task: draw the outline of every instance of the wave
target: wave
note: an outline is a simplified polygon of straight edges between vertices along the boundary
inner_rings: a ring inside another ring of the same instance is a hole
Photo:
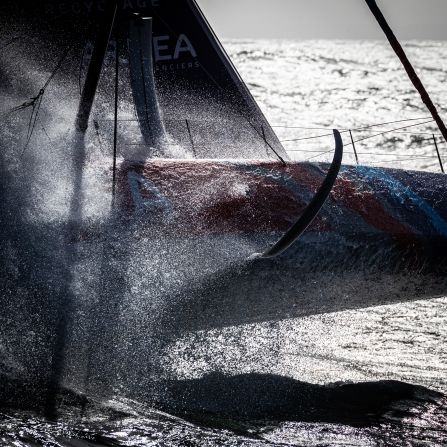
[[[166,425],[187,432],[190,439],[195,439],[201,433],[215,430],[227,432],[235,439],[263,440],[285,423],[292,423],[295,431],[309,430],[309,424],[338,426],[339,433],[353,427],[372,438],[391,436],[409,442],[426,441],[434,444],[447,437],[447,399],[445,395],[427,388],[397,381],[386,381],[321,385],[307,383],[276,375],[255,373],[230,376],[219,374],[210,374],[200,379],[176,381],[155,381],[151,390],[140,390],[147,397],[143,400],[119,399],[103,402],[68,389],[59,391],[58,422],[45,419],[42,412],[44,398],[31,383],[23,382],[2,376],[2,404],[0,408],[0,439],[24,442],[56,442],[62,446],[99,446],[144,445],[140,443],[152,429],[152,436],[161,440]],[[123,443],[129,432],[133,433],[134,443]],[[15,401],[12,401],[8,387],[15,390]],[[20,426],[33,427],[33,432],[20,430]],[[18,412],[23,407],[27,412]],[[34,403],[30,408],[30,398]]]

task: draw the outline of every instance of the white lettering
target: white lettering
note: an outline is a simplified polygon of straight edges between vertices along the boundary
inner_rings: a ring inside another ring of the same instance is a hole
[[[135,4],[138,8],[145,8],[148,6],[148,2],[145,0],[137,0],[133,2],[131,1],[133,0],[125,0],[124,3],[123,8],[124,10],[129,9],[133,9]],[[159,7],[159,0],[151,0],[149,4],[153,7]]]
[[[85,2],[84,4],[89,14],[91,11],[93,6],[93,2]]]
[[[154,36],[153,38],[154,58],[156,63],[163,61],[177,60],[181,57],[182,53],[189,53],[193,58],[197,58],[197,53],[195,49],[186,35],[181,34],[177,40],[173,53],[172,52],[173,48],[170,44],[170,36],[166,35],[160,36]]]
[[[162,42],[168,42],[170,38],[170,37],[166,35],[164,36],[158,36],[153,38],[154,54],[155,58],[155,62],[163,61],[172,60],[172,56],[169,54],[161,54],[162,51],[166,51],[169,50],[169,45],[163,45]]]
[[[169,200],[164,196],[156,185],[142,176],[131,170],[128,173],[128,183],[133,202],[137,213],[141,213],[148,212],[152,214],[151,218],[155,218],[156,212],[161,212],[163,215],[163,219],[164,223],[172,221],[174,215],[172,206]],[[146,191],[145,196],[143,196],[140,190],[140,187]],[[151,197],[145,197],[148,192]]]
[[[188,52],[189,53],[195,58],[197,58],[197,54],[195,50],[187,36],[183,34],[181,34],[178,39],[177,42],[174,54],[174,60],[179,59],[180,55],[180,53],[184,52]]]

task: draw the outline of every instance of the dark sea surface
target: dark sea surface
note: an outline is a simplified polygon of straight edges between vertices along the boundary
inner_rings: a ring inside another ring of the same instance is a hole
[[[219,329],[180,336],[164,348],[155,370],[149,371],[154,389],[159,389],[163,399],[144,390],[133,400],[118,386],[106,398],[100,393],[77,389],[76,382],[68,380],[61,398],[58,422],[46,420],[38,411],[6,408],[0,410],[0,445],[20,447],[31,446],[259,446],[266,445],[329,446],[447,446],[447,297],[431,300],[316,316],[293,320]],[[328,160],[333,143],[330,128],[352,129],[358,153],[361,163],[436,171],[440,169],[433,142],[433,133],[438,138],[441,154],[447,154],[447,145],[436,135],[440,132],[430,123],[423,105],[392,52],[384,42],[333,41],[232,41],[225,41],[226,48],[281,140],[293,140],[284,143],[292,158],[299,160]],[[433,98],[447,119],[447,42],[408,42],[406,47]],[[26,352],[20,360],[12,355],[6,340],[0,339],[0,388],[14,390],[18,396],[33,396],[33,387],[19,378]],[[56,214],[67,193],[62,187],[46,206]],[[346,162],[354,162],[354,154],[348,152]],[[71,364],[75,373],[77,366],[75,356]],[[405,119],[415,119],[410,122],[396,123]],[[17,100],[7,97],[8,104]],[[374,125],[372,129],[358,129]]]

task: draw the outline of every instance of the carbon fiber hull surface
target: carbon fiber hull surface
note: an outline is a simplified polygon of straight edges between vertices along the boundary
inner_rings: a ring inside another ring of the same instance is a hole
[[[419,172],[406,172],[363,167],[344,167],[329,200],[306,234],[285,254],[273,260],[249,261],[250,252],[263,251],[281,235],[299,216],[323,180],[327,166],[295,163],[284,167],[280,163],[196,162],[175,162],[156,162],[144,165],[123,165],[121,171],[120,206],[127,219],[139,222],[144,234],[149,236],[162,233],[187,242],[190,257],[200,259],[208,256],[233,260],[211,275],[201,275],[197,283],[189,283],[178,292],[178,299],[168,300],[167,318],[178,318],[177,328],[196,329],[278,319],[378,305],[443,295],[447,290],[446,270],[447,220],[446,176]]]

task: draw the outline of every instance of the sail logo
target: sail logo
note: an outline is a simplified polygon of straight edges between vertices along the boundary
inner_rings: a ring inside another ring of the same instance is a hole
[[[83,0],[68,2],[56,2],[49,0],[47,0],[45,7],[46,14],[56,15],[61,16],[61,15],[74,14],[78,15],[83,14],[89,14],[94,11],[103,12],[105,11],[107,0],[89,0],[87,1]],[[138,10],[150,7],[160,7],[160,0],[123,0],[121,4],[122,10]]]
[[[195,59],[197,58],[197,53],[189,38],[184,34],[180,34],[177,39],[172,39],[170,35],[153,36],[153,51],[155,63],[163,62],[176,61],[182,58],[183,60],[183,56]]]
[[[128,171],[128,183],[134,207],[137,214],[145,214],[153,217],[154,219],[160,212],[163,216],[162,221],[165,223],[169,223],[174,219],[174,214],[172,206],[168,199],[164,196],[154,183],[132,170]]]

